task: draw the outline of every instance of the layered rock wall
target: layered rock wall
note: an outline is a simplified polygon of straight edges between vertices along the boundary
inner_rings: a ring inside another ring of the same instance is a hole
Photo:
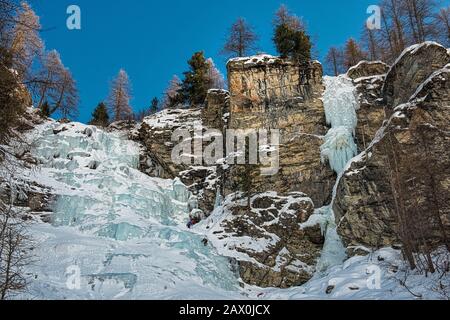
[[[329,201],[335,177],[334,173],[326,165],[322,164],[320,156],[320,147],[323,143],[323,137],[327,131],[323,103],[321,99],[324,92],[322,66],[317,62],[312,62],[307,65],[299,65],[287,60],[265,55],[252,57],[236,59],[229,62],[228,67],[230,98],[230,115],[229,128],[234,129],[275,129],[280,130],[280,169],[277,175],[266,177],[254,173],[252,184],[253,192],[263,192],[271,190],[284,194],[293,191],[299,191],[303,192],[312,198],[316,207],[321,207]],[[236,167],[231,175],[231,182],[243,173]]]

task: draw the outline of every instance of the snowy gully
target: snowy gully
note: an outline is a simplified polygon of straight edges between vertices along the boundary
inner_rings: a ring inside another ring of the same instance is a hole
[[[194,316],[192,315],[201,316],[205,316],[209,318],[213,316],[213,314],[218,314],[226,316],[236,316],[236,315],[252,317],[264,315],[270,315],[270,305],[224,305],[223,309],[211,307],[205,307],[191,306],[188,304],[185,306],[180,308],[179,315]]]

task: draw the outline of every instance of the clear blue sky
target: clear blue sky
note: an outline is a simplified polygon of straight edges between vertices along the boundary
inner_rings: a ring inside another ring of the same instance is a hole
[[[139,0],[59,0],[55,1],[29,0],[33,7],[40,17],[43,28],[42,36],[48,49],[55,49],[60,52],[63,62],[72,72],[77,82],[81,100],[79,121],[85,122],[89,120],[94,107],[108,96],[109,84],[120,68],[124,68],[128,73],[132,82],[133,94],[132,105],[135,111],[149,106],[153,96],[160,97],[172,75],[182,73],[186,68],[186,62],[195,51],[204,50],[207,57],[212,57],[225,75],[225,61],[218,54],[224,41],[228,29],[232,22],[242,15],[253,26],[260,37],[260,49],[266,53],[276,54],[271,41],[272,35],[272,21],[274,13],[281,3],[285,3],[293,13],[304,18],[308,25],[308,31],[316,38],[321,61],[329,46],[342,44],[351,36],[359,37],[362,26],[367,18],[366,10],[369,5],[376,4],[378,0],[287,0],[283,1],[267,0],[171,0],[161,1]],[[80,6],[82,14],[82,31],[69,31],[66,27],[66,8],[73,3]]]

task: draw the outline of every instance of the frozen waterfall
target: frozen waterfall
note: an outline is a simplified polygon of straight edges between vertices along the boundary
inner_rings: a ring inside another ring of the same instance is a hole
[[[357,147],[354,140],[354,136],[357,123],[357,117],[356,112],[359,107],[356,95],[356,89],[351,80],[345,76],[342,75],[337,77],[324,77],[326,89],[323,98],[327,124],[332,125],[325,138],[325,142],[321,148],[322,161],[328,160],[331,168],[338,174],[342,172],[347,164],[357,153]]]
[[[139,148],[135,143],[121,138],[118,134],[108,133],[93,127],[75,123],[61,125],[55,122],[49,122],[33,131],[33,153],[40,163],[39,170],[30,174],[29,178],[52,189],[57,196],[51,225],[40,223],[33,225],[31,232],[39,244],[35,252],[38,262],[26,271],[33,276],[27,298],[62,299],[115,299],[186,299],[227,298],[238,295],[238,278],[231,270],[227,259],[219,256],[212,248],[203,244],[201,236],[190,232],[185,226],[190,212],[196,201],[180,180],[166,180],[149,177],[137,170],[139,159]],[[78,273],[79,281],[71,282]],[[70,283],[79,283],[74,288]]]
[[[325,244],[317,268],[319,272],[324,272],[335,266],[342,264],[346,257],[346,252],[338,233],[333,208],[333,204],[336,197],[336,191],[337,185],[349,161],[357,155],[358,150],[354,138],[357,122],[357,116],[356,112],[359,107],[356,93],[356,89],[351,80],[344,75],[336,77],[324,77],[326,89],[323,97],[326,119],[331,128],[325,137],[325,141],[321,148],[322,162],[328,160],[330,167],[339,175],[333,193],[332,204],[317,210],[311,221],[319,221],[323,230],[325,230]]]

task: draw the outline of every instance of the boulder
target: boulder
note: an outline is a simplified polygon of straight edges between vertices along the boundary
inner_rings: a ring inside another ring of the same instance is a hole
[[[385,75],[389,70],[389,66],[381,61],[362,61],[356,65],[350,68],[347,73],[347,76],[354,80],[360,78],[371,77],[379,75]]]

